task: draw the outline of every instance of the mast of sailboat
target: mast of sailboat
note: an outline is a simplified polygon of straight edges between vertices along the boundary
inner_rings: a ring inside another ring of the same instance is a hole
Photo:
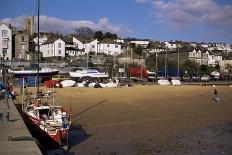
[[[38,51],[37,52],[37,78],[35,79],[37,79],[36,83],[37,87],[37,96],[39,93],[39,55],[40,51],[39,36],[39,21],[40,7],[40,0],[37,0],[37,8],[38,6],[37,11],[37,32],[38,30],[37,35],[37,40],[38,38],[37,43],[38,50],[37,48]]]
[[[178,53],[178,79],[180,76],[179,73],[180,75],[179,62],[179,45],[177,43]]]

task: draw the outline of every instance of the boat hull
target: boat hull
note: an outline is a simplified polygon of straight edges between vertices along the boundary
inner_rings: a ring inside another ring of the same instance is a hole
[[[32,72],[16,71],[18,72],[13,72],[14,77],[17,78],[24,78],[30,76],[37,76],[37,71]],[[39,72],[39,77],[51,77],[59,73],[59,71],[50,71],[46,72]]]
[[[80,78],[85,77],[89,76],[87,77],[98,78],[108,78],[109,77],[108,74],[102,73],[95,73],[97,74],[93,73],[81,73],[73,72],[69,72],[70,76],[74,78]]]
[[[35,119],[27,114],[28,113],[22,112],[22,115],[25,123],[29,129],[33,137],[37,139],[40,143],[41,146],[39,146],[43,149],[47,150],[56,149],[61,147],[63,143],[62,142],[62,138],[60,143],[54,140],[46,131],[42,130],[39,126],[39,120]]]

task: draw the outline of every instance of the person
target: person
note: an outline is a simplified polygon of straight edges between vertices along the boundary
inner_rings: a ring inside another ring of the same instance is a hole
[[[217,103],[219,103],[220,97],[219,99],[218,92],[215,85],[213,85],[214,89],[214,95],[213,100]]]

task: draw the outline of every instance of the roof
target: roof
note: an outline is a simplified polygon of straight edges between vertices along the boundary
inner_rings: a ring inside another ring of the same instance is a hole
[[[97,44],[120,44],[116,42],[110,38],[106,38],[102,40]]]
[[[48,44],[54,43],[56,40],[61,39],[58,37],[52,36],[54,37],[48,37],[47,41],[43,43],[43,45]]]

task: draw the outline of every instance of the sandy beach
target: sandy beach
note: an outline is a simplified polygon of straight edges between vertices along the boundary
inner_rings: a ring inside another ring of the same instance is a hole
[[[89,88],[79,88],[75,87],[67,88],[56,88],[56,96],[55,100],[56,104],[64,106],[69,112],[71,102],[72,120],[73,125],[81,125],[88,137],[80,143],[70,148],[70,152],[80,155],[134,155],[167,154],[232,154],[232,123],[232,89],[227,86],[217,86],[218,94],[220,98],[220,103],[218,104],[212,100],[214,90],[212,86],[162,86],[152,85],[150,86],[140,86],[120,88],[105,88],[101,89]],[[218,136],[220,140],[212,142],[213,136],[215,136],[214,132],[220,132],[225,130],[229,132],[224,132],[225,134]],[[45,91],[49,89],[42,89]]]

